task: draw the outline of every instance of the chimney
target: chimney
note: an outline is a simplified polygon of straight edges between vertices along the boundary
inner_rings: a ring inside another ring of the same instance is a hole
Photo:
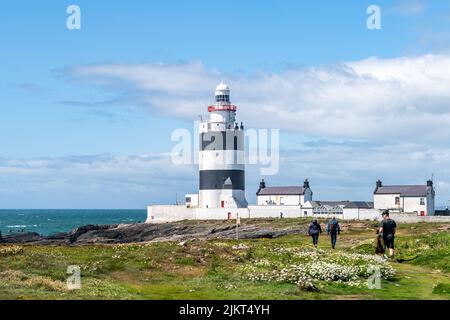
[[[376,183],[376,187],[379,188],[383,187],[382,186],[382,181],[380,180],[379,179]]]
[[[433,187],[433,181],[432,180],[428,180],[427,183],[427,187]]]
[[[380,179],[376,181],[376,187],[374,191],[374,194],[376,194],[377,190],[382,187],[382,182]]]
[[[308,179],[305,179],[303,187],[305,188],[303,189],[307,189],[310,188],[310,184]]]
[[[266,188],[266,184],[263,178],[260,183],[259,188],[256,194],[258,195],[261,190]]]

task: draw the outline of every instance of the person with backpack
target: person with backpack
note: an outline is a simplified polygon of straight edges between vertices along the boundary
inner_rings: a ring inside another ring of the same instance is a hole
[[[330,235],[331,239],[332,250],[333,248],[334,250],[336,245],[337,239],[337,235],[340,234],[340,226],[338,222],[334,216],[329,222],[327,225],[326,230],[328,235]]]
[[[379,231],[382,236],[384,245],[384,249],[389,248],[389,258],[393,258],[395,253],[394,244],[396,230],[397,226],[395,221],[391,219],[390,219],[388,210],[384,210],[382,214],[383,218]]]
[[[317,220],[313,220],[311,224],[310,223],[308,232],[310,236],[311,236],[313,240],[313,244],[316,249],[318,245],[318,242],[319,236],[322,232],[322,230],[320,225]]]

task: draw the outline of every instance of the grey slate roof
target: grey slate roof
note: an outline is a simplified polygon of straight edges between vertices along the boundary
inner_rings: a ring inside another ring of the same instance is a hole
[[[263,189],[260,190],[257,195],[304,195],[306,189],[300,186],[286,186],[284,187],[267,187]]]
[[[312,201],[311,203],[314,208],[316,208],[322,206],[335,207],[339,206],[344,207],[350,203],[349,201]]]
[[[374,207],[374,203],[372,202],[360,201],[312,201],[312,206],[315,208],[322,206],[335,207],[340,206],[346,208],[350,208],[369,209],[373,209]]]
[[[356,201],[352,201],[345,206],[345,208],[354,209],[373,209],[374,207],[374,202]]]
[[[429,188],[425,185],[393,185],[391,186],[384,186],[380,187],[375,190],[374,194],[400,194],[400,196],[407,197],[425,197],[427,194],[427,188]]]

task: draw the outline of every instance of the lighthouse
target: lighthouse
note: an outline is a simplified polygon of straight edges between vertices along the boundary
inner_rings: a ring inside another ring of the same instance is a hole
[[[239,124],[236,120],[236,115],[237,107],[230,102],[230,89],[225,83],[221,82],[216,88],[215,93],[215,102],[208,107],[209,119],[200,123],[199,128],[199,207],[204,208],[247,208],[248,204],[245,198],[245,174],[244,141],[244,127],[242,122]]]

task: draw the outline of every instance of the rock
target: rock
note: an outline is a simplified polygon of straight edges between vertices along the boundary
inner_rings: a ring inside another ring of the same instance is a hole
[[[246,250],[250,248],[244,244],[240,243],[241,244],[235,245],[231,248],[234,250]]]
[[[29,243],[37,241],[42,240],[42,238],[38,233],[32,232],[29,232],[25,233],[16,233],[9,235],[5,236],[2,241],[3,243],[7,243],[22,244]]]
[[[17,234],[5,237],[3,241],[9,243],[29,243],[41,245],[65,245],[90,244],[94,243],[107,244],[132,243],[163,241],[172,241],[176,242],[181,246],[186,246],[188,242],[198,239],[202,240],[221,239],[236,239],[236,226],[225,223],[221,226],[208,226],[203,224],[187,225],[180,223],[151,224],[143,223],[138,224],[104,225],[88,225],[77,228],[67,233],[60,233],[44,237],[41,236],[36,233]],[[239,239],[248,239],[275,238],[291,234],[306,234],[306,229],[277,229],[247,225],[239,228]]]
[[[179,243],[178,242],[178,246],[182,246],[183,247],[187,246],[187,241],[183,241]]]

